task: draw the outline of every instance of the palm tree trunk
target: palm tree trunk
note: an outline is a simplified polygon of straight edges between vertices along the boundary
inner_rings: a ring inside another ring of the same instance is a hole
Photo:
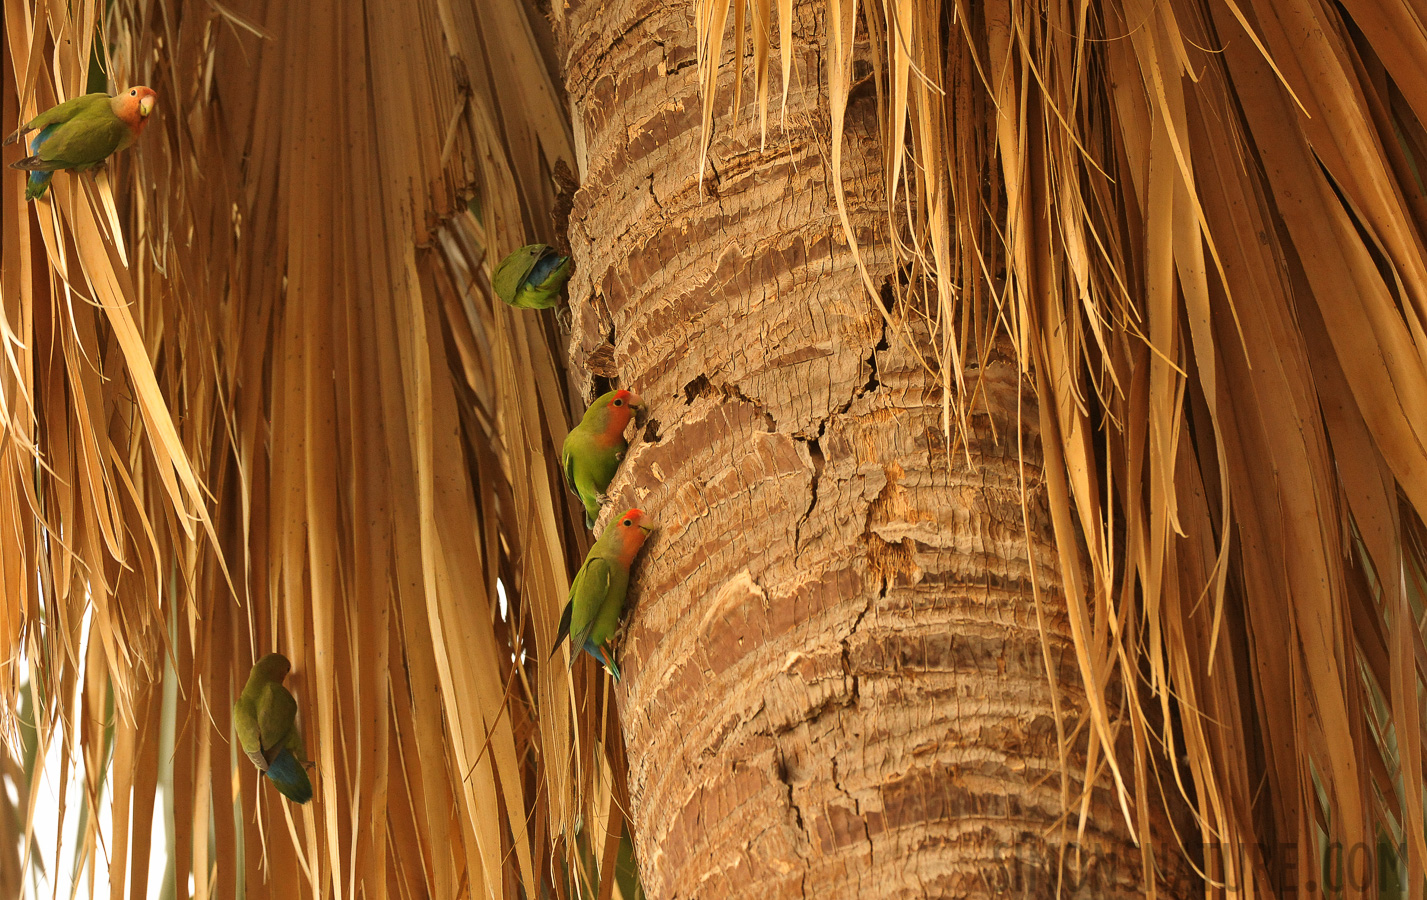
[[[725,59],[708,167],[699,181],[700,115],[691,3],[624,2],[572,4],[558,23],[583,172],[570,227],[575,258],[573,359],[577,368],[613,353],[613,375],[645,397],[651,420],[611,489],[613,506],[640,505],[662,526],[640,564],[622,648],[620,714],[629,753],[632,817],[644,883],[651,897],[926,896],[1050,895],[1060,879],[1097,897],[1146,896],[1144,869],[1101,757],[1088,751],[1086,716],[1042,486],[1036,398],[1009,358],[990,352],[965,448],[946,442],[939,377],[921,364],[926,335],[891,327],[864,289],[842,230],[829,178],[828,107],[822,87],[823,4],[796,5],[794,74],[784,110],[775,76],[766,149],[761,151],[757,104],[732,111],[736,62]],[[844,169],[849,212],[875,285],[894,275],[871,84],[852,93]],[[1188,893],[1187,869],[1177,855],[1160,853],[1159,887],[1173,897]],[[1098,772],[1076,837],[1086,765]],[[884,290],[894,320],[905,313]],[[1074,841],[1085,853],[1060,855]]]

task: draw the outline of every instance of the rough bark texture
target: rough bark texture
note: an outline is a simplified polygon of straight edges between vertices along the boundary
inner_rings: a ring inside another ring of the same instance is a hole
[[[637,569],[621,654],[620,713],[629,750],[632,815],[644,883],[651,897],[947,896],[1054,895],[1059,848],[1074,837],[1075,814],[1064,809],[1047,654],[1058,683],[1064,732],[1074,733],[1084,708],[1039,485],[1039,440],[1032,426],[1023,430],[1031,541],[1023,528],[1016,418],[1035,423],[1035,399],[1005,361],[987,368],[989,407],[973,418],[972,467],[943,440],[938,384],[893,335],[859,282],[830,191],[827,161],[828,116],[821,86],[822,5],[797,6],[795,72],[784,129],[772,109],[767,150],[760,152],[756,109],[731,113],[733,61],[725,58],[710,166],[700,195],[697,168],[700,111],[691,2],[619,0],[567,7],[561,29],[568,87],[585,156],[572,218],[574,365],[610,357],[619,382],[644,395],[651,418],[611,490],[612,506],[641,505],[661,526]],[[1079,874],[1067,858],[1066,896],[1142,896],[1141,864],[1105,778],[1093,793]],[[847,193],[875,279],[890,273],[871,92],[849,110]],[[1085,730],[1073,738],[1071,773],[1084,767]],[[1033,578],[1043,592],[1047,655],[1038,626]]]

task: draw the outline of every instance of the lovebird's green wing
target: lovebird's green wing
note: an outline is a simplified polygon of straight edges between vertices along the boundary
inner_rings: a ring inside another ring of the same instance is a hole
[[[507,303],[514,303],[517,291],[531,271],[539,258],[544,245],[540,244],[525,245],[509,254],[499,262],[492,274],[492,286],[498,296]]]
[[[246,688],[233,707],[233,726],[245,755],[263,772],[268,768],[268,760],[262,751],[261,739],[254,698],[249,696]]]
[[[586,510],[586,525],[592,528],[599,512],[599,496],[600,492],[595,471],[600,455],[610,451],[603,451],[593,446],[593,440],[581,423],[567,435],[562,451],[568,487],[580,498]]]
[[[270,762],[277,753],[287,746],[294,729],[297,705],[291,694],[280,684],[270,682],[263,687],[257,701],[257,720],[263,756]]]
[[[584,563],[571,588],[571,604],[572,608],[571,623],[572,657],[583,649],[593,630],[607,595],[611,579],[611,565],[608,560],[597,556],[591,556]]]
[[[572,581],[568,600],[564,608],[550,656],[554,655],[563,640],[571,634],[572,623],[575,619],[576,599],[589,567],[590,558],[586,559]],[[583,645],[582,643],[577,643],[572,646],[571,658],[572,662],[577,656]]]
[[[578,494],[575,479],[575,456],[571,451],[571,438],[576,432],[572,431],[567,437],[562,447],[562,465],[566,483],[569,490]]]
[[[73,168],[97,165],[117,150],[131,133],[129,127],[115,115],[107,102],[100,107],[83,109],[74,117],[59,127],[41,146],[37,155],[55,168]]]
[[[77,97],[57,105],[39,114],[3,141],[7,144],[12,143],[21,136],[31,131],[42,129],[52,124],[67,122],[83,109],[96,102],[101,102],[108,106],[111,98],[105,93],[92,93]]]
[[[591,630],[590,639],[597,645],[602,646],[617,630],[624,607],[629,580],[629,571],[616,562],[609,565],[609,580],[601,603]]]

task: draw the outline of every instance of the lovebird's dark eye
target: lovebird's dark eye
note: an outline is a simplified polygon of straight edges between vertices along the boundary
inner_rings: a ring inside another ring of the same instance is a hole
[[[629,527],[632,525],[632,521],[630,519],[626,519],[622,522],[625,527]]]
[[[130,93],[131,96],[136,96],[136,90],[131,90]]]
[[[621,399],[617,399],[613,401],[613,406],[620,407],[624,405],[624,401]]]

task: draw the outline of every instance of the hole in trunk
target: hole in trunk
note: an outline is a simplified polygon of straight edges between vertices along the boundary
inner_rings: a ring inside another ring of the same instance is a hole
[[[710,387],[710,382],[706,375],[701,374],[684,385],[684,392],[686,399],[686,404],[692,404],[698,397],[706,392]]]

